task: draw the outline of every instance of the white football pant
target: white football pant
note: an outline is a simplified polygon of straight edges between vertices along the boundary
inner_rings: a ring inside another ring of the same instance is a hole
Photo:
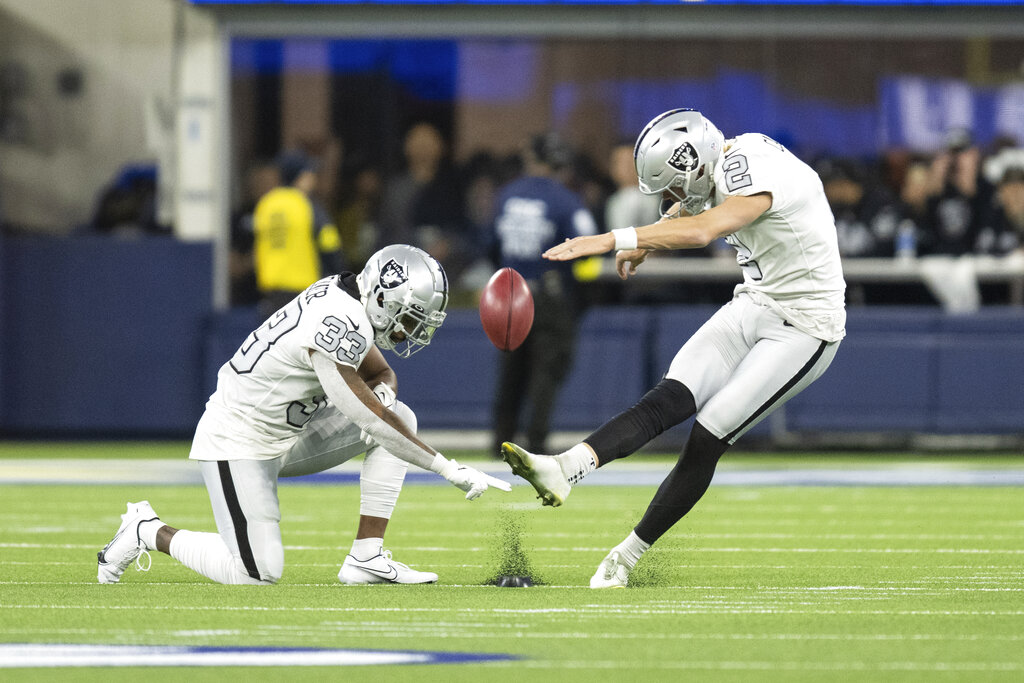
[[[680,382],[692,392],[697,408],[696,420],[714,435],[731,444],[792,397],[796,395],[824,373],[834,358],[840,342],[825,342],[794,328],[769,307],[760,305],[747,296],[741,295],[721,308],[686,342],[673,359],[666,377]]]
[[[360,478],[360,514],[389,519],[401,490],[408,464],[377,445],[368,449],[360,437],[360,428],[329,404],[312,417],[299,441],[283,456],[268,460],[202,460],[199,464],[208,491],[219,534],[181,530],[171,539],[170,554],[184,565],[217,582],[227,584],[273,584],[283,575],[284,554],[280,531],[280,511],[277,493],[277,479],[281,476],[301,476],[330,469],[365,452]],[[417,427],[416,414],[402,402],[396,402],[393,410],[415,432]]]

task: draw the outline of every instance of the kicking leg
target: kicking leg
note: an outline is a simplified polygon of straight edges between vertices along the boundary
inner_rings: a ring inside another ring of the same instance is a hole
[[[611,419],[584,440],[594,452],[600,466],[631,454],[668,429],[691,417],[696,411],[695,399],[690,390],[681,382],[666,378],[645,394],[634,406]]]
[[[564,502],[572,486],[596,468],[631,454],[661,433],[691,417],[728,380],[731,373],[750,349],[742,333],[742,325],[751,303],[735,301],[721,309],[686,342],[676,355],[665,378],[645,395],[632,407],[610,420],[579,444],[556,456],[534,455],[513,444],[502,445],[502,454],[515,473],[530,481],[546,505],[558,506]]]
[[[625,584],[629,572],[649,546],[692,509],[709,487],[719,458],[739,437],[822,375],[834,358],[839,342],[824,342],[796,330],[769,311],[759,311],[757,316],[751,316],[758,326],[757,340],[726,382],[701,408],[696,422],[677,465],[661,485],[643,518],[630,535],[605,558],[591,582],[592,587],[608,587]]]
[[[632,407],[612,419],[583,441],[593,449],[600,466],[631,454],[668,429],[691,417],[728,382],[733,371],[751,349],[741,331],[749,304],[735,300],[716,312],[677,352],[664,378]]]
[[[696,409],[693,396],[687,387],[675,380],[663,379],[635,405],[612,419],[580,443],[562,454],[551,456],[533,454],[514,444],[506,443],[502,445],[502,455],[515,474],[524,478],[533,485],[544,505],[559,506],[564,503],[572,487],[593,470],[613,460],[627,456],[667,429],[692,416]]]

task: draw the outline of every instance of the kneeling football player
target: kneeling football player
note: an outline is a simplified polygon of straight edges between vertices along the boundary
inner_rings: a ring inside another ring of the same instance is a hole
[[[444,320],[448,294],[447,278],[440,264],[425,252],[408,245],[391,245],[374,254],[360,274],[342,273],[315,282],[248,336],[236,353],[219,371],[217,386],[197,427],[189,458],[197,460],[211,500],[218,534],[181,530],[164,524],[147,501],[129,504],[116,535],[98,554],[98,581],[116,584],[126,568],[144,552],[157,549],[216,582],[227,584],[273,584],[282,576],[284,560],[277,489],[277,478],[323,471],[365,453],[360,480],[360,521],[356,539],[337,576],[344,583],[427,583],[437,581],[437,574],[417,571],[393,560],[383,545],[384,532],[401,489],[408,462],[437,473],[474,499],[492,486],[508,492],[509,484],[444,457],[416,437],[416,417],[408,406],[396,400],[396,376],[381,352],[389,349],[404,359],[427,345]]]

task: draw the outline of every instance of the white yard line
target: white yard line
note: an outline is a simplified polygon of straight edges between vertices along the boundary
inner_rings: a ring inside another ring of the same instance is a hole
[[[391,612],[414,613],[499,615],[503,616],[548,614],[602,617],[610,615],[639,617],[653,615],[779,614],[846,616],[880,615],[885,616],[1024,616],[1024,610],[845,610],[835,609],[752,607],[746,603],[722,609],[694,608],[673,608],[653,609],[629,605],[614,607],[603,605],[584,606],[572,608],[525,608],[407,607],[335,607],[327,606],[305,607],[244,605],[240,606],[146,605],[147,610],[178,612],[215,612],[220,611],[243,612],[350,613],[382,613]],[[4,609],[47,610],[138,610],[138,605],[94,605],[38,604],[6,604]],[[446,586],[450,588],[492,588],[477,586]],[[578,586],[556,586],[551,588],[581,588]]]
[[[831,672],[855,671],[864,672],[945,672],[957,673],[992,672],[1013,672],[1024,671],[1024,664],[1013,662],[920,662],[906,661],[884,662],[864,661],[808,662],[764,661],[693,661],[657,662],[645,661],[641,666],[630,660],[586,660],[582,661],[540,660],[526,660],[513,662],[494,662],[485,664],[489,668],[510,668],[594,670],[634,669],[638,671],[654,669],[660,670],[727,671],[808,671]]]
[[[278,625],[271,628],[256,627],[235,629],[186,630],[174,629],[133,629],[130,634],[121,629],[81,628],[68,629],[62,628],[0,629],[0,634],[69,635],[92,635],[107,634],[124,639],[157,636],[163,637],[196,638],[279,635],[284,632],[291,636],[322,636],[326,633],[353,633],[381,638],[405,639],[410,633],[423,637],[451,638],[504,638],[545,640],[550,639],[576,640],[582,638],[594,640],[731,641],[753,642],[757,641],[908,642],[1024,642],[1024,636],[1017,634],[854,634],[803,632],[777,633],[708,633],[704,632],[652,633],[585,631],[545,631],[536,629],[511,631],[505,628],[489,631],[469,627],[494,627],[494,624],[445,623],[433,621],[416,624],[402,623],[400,631],[394,622],[360,622],[326,622],[313,626]]]
[[[665,547],[657,549],[660,554],[729,553],[787,553],[810,554],[816,553],[879,554],[930,554],[1001,555],[1024,555],[1024,548],[991,549],[987,548],[878,548],[766,547],[704,547],[682,548]],[[1,542],[0,548],[49,549],[94,549],[96,544],[66,544]],[[428,546],[403,546],[403,551],[414,552],[490,552],[490,548],[481,547],[463,548]],[[530,550],[537,552],[562,553],[606,553],[607,547],[535,547]],[[284,545],[285,550],[294,551],[334,551],[347,550],[349,545],[315,545]]]

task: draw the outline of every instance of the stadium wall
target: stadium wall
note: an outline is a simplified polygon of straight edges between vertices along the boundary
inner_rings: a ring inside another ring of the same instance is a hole
[[[212,247],[160,238],[149,239],[5,237],[0,244],[0,432],[13,436],[189,436],[215,383],[216,371],[260,320],[251,308],[215,313],[210,304]],[[849,310],[848,336],[828,373],[785,407],[784,431],[801,434],[834,432],[1022,435],[1024,429],[1024,309],[994,308],[955,317],[931,307],[854,307]],[[593,307],[583,318],[575,364],[557,406],[554,427],[559,430],[588,430],[632,404],[661,377],[679,346],[712,314],[715,306]],[[499,354],[487,341],[475,310],[452,310],[435,344],[410,360],[393,360],[400,379],[400,396],[415,408],[423,429],[488,429]],[[778,437],[779,421],[760,424],[750,436]]]
[[[4,243],[0,287],[3,317],[0,321],[0,372],[4,398],[0,410],[0,429],[7,433],[47,436],[118,435],[182,435],[190,432],[203,409],[201,373],[203,328],[210,315],[211,247],[207,244],[185,244],[166,237],[131,240],[101,237],[74,238],[6,237]]]

